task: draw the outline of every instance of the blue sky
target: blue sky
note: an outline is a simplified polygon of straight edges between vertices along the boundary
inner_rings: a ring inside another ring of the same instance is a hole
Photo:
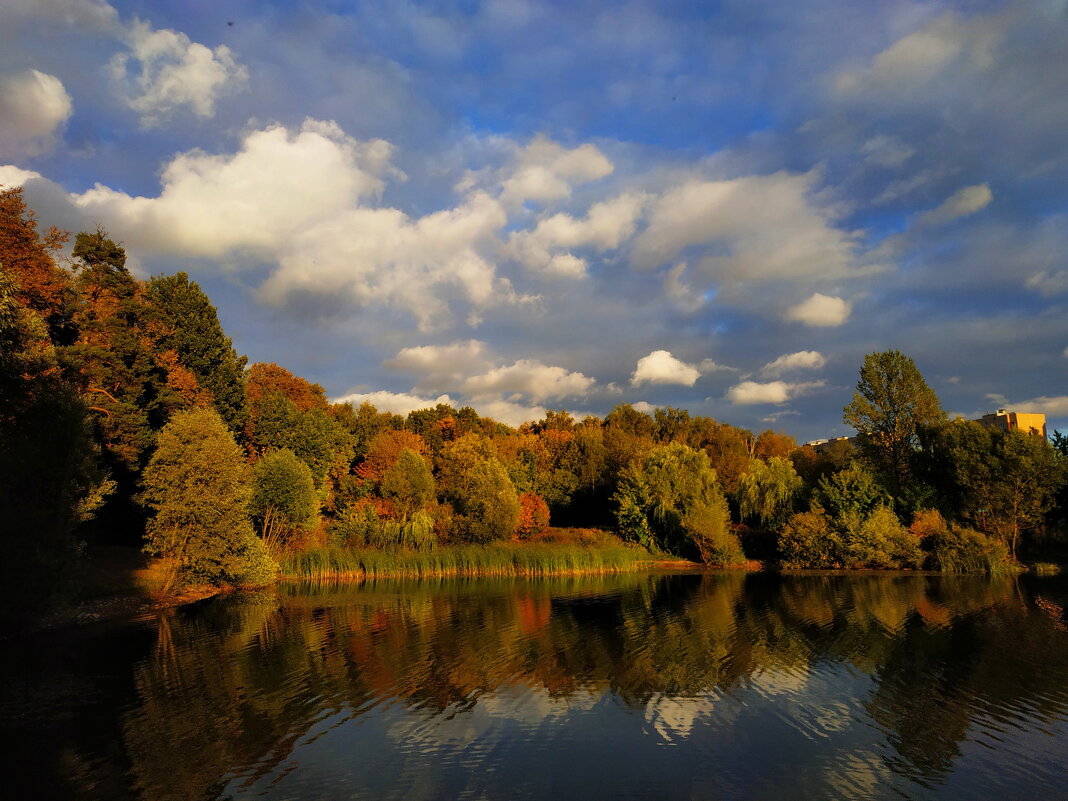
[[[466,2],[444,3],[14,0],[0,10],[0,184],[23,185],[41,220],[75,231],[101,224],[126,245],[134,271],[143,276],[185,269],[210,293],[237,348],[255,361],[274,361],[326,387],[328,393],[400,412],[445,398],[514,424],[554,407],[601,415],[618,403],[681,407],[756,430],[772,427],[805,439],[849,433],[840,419],[865,353],[897,347],[913,357],[949,412],[972,417],[999,407],[1045,412],[1053,427],[1068,428],[1068,73],[1068,8],[1064,2],[702,3]]]

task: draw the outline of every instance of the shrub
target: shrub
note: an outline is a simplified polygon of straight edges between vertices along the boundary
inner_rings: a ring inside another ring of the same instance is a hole
[[[850,562],[872,568],[919,568],[922,564],[923,558],[918,539],[904,528],[893,511],[884,506],[878,507],[850,532],[851,536],[847,540],[847,557]]]
[[[933,536],[930,560],[932,568],[945,572],[966,573],[985,573],[996,574],[1014,569],[1014,563],[1004,542],[967,527],[952,525]]]
[[[934,539],[945,534],[947,530],[947,524],[941,513],[935,509],[925,509],[916,512],[909,530],[921,542],[927,540],[934,541]]]
[[[780,565],[785,568],[832,568],[841,566],[844,556],[843,544],[839,535],[831,526],[828,517],[820,509],[796,514],[791,517],[780,532],[779,541]]]

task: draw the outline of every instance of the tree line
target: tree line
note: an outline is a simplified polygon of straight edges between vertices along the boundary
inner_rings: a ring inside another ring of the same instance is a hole
[[[323,388],[271,363],[248,364],[225,334],[211,300],[185,272],[138,280],[127,270],[125,250],[102,229],[77,234],[66,263],[56,261],[71,237],[54,228],[42,232],[20,189],[0,190],[0,498],[5,549],[18,569],[7,586],[14,604],[56,601],[71,584],[87,541],[143,545],[169,569],[171,582],[254,583],[271,579],[284,552],[324,547],[432,549],[441,545],[544,538],[549,524],[609,528],[650,550],[728,566],[756,558],[798,567],[935,567],[941,569],[991,569],[1026,549],[1054,549],[1064,538],[1066,441],[1058,432],[1053,441],[947,418],[910,358],[894,351],[868,355],[844,419],[860,432],[855,447],[843,442],[821,454],[776,431],[753,432],[672,407],[644,413],[624,403],[602,418],[577,419],[561,409],[517,428],[444,404],[402,416],[329,401]]]

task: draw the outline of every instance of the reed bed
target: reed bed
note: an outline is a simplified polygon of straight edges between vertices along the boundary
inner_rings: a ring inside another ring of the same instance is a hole
[[[327,546],[290,554],[281,561],[282,578],[299,580],[363,580],[387,578],[420,578],[466,576],[510,577],[617,573],[638,570],[650,564],[652,557],[643,549],[625,545],[590,545],[574,543],[531,542],[527,543],[496,543],[485,545],[447,546],[425,551],[359,549]]]

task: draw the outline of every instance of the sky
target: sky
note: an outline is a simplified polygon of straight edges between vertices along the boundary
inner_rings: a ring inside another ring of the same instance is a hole
[[[806,440],[853,433],[841,420],[866,353],[897,349],[911,356],[950,414],[974,417],[999,409],[1045,412],[1051,429],[1068,425],[1068,3],[810,0],[691,2],[283,2],[279,0],[6,0],[0,8],[0,185],[22,187],[41,222],[76,232],[102,226],[126,247],[131,270],[141,277],[185,270],[207,291],[238,351],[320,383],[330,396],[401,413],[444,400],[516,426],[549,408],[602,416],[620,402],[645,410],[673,406],[757,431],[773,428]]]

